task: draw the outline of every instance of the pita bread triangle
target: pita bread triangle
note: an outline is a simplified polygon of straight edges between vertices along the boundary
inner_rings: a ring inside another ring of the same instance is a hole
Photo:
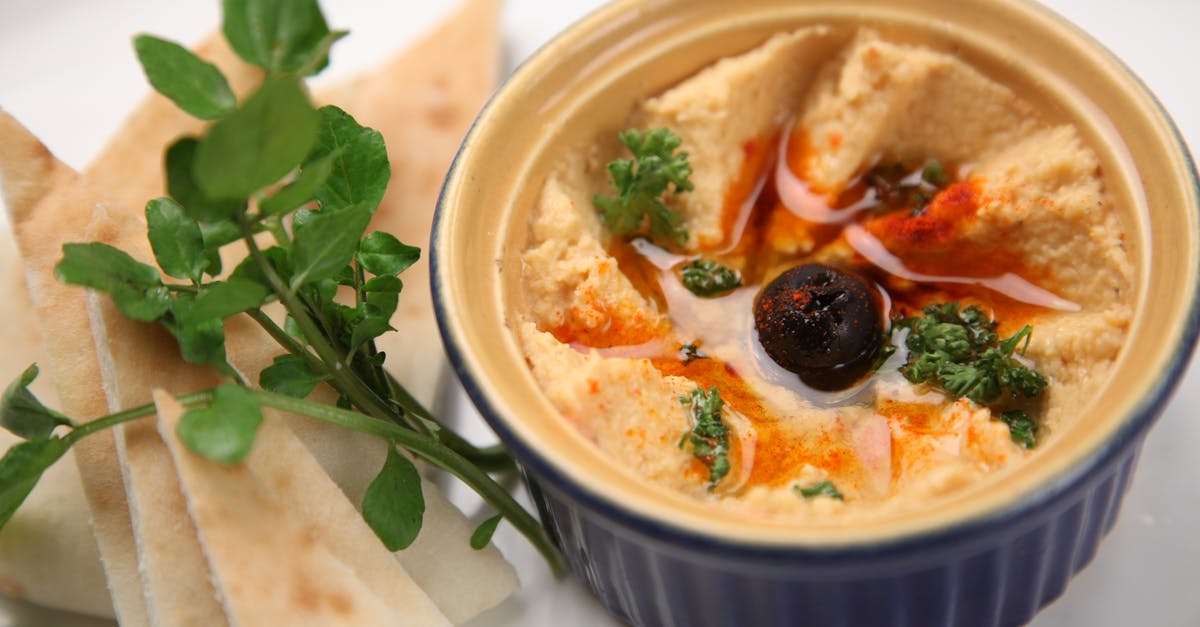
[[[267,410],[256,439],[256,448],[246,463],[252,474],[262,482],[289,514],[307,526],[312,535],[358,575],[372,592],[378,596],[402,619],[399,624],[432,627],[451,624],[434,603],[417,585],[364,521],[360,513],[276,412]]]
[[[62,245],[86,231],[94,208],[102,206],[101,197],[88,187],[70,168],[53,157],[39,141],[7,113],[0,111],[0,181],[13,231],[25,265],[27,286],[46,347],[49,373],[54,377],[62,411],[81,420],[109,413],[89,325],[85,291],[58,283],[52,270],[59,257]],[[73,449],[91,511],[92,527],[110,587],[115,613],[122,626],[150,625],[140,584],[136,550],[113,433],[103,432],[79,442]]]
[[[231,625],[238,627],[273,627],[280,624],[295,627],[368,627],[400,624],[400,618],[320,541],[321,533],[299,522],[245,465],[230,468],[189,453],[175,433],[184,409],[168,394],[159,391],[154,397],[159,410],[159,431],[170,449],[187,501]],[[253,455],[265,452],[260,447]]]

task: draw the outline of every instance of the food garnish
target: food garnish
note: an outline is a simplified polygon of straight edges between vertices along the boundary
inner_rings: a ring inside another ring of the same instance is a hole
[[[420,531],[424,502],[411,455],[457,476],[499,513],[478,528],[471,546],[484,547],[501,518],[506,519],[538,549],[556,572],[563,572],[563,560],[538,521],[487,473],[514,467],[503,447],[478,448],[439,421],[384,369],[385,354],[377,351],[374,340],[388,331],[404,285],[398,276],[419,258],[419,250],[384,232],[367,232],[368,223],[384,195],[390,171],[382,136],[334,106],[313,107],[303,79],[325,67],[330,46],[346,33],[330,31],[315,2],[296,2],[264,7],[250,0],[225,0],[224,34],[241,58],[266,70],[264,82],[243,102],[237,103],[220,71],[177,44],[147,36],[134,40],[138,56],[152,85],[188,113],[214,122],[202,136],[182,138],[166,151],[168,194],[146,204],[148,235],[158,267],[144,264],[117,248],[98,242],[65,245],[56,273],[60,280],[107,294],[126,317],[159,325],[176,337],[184,361],[213,367],[235,382],[177,397],[188,410],[176,429],[181,441],[194,453],[229,466],[243,462],[253,445],[266,406],[377,436],[392,445],[386,461],[361,504],[364,518],[390,551],[408,546]],[[28,390],[38,373],[33,366],[9,386],[0,403],[0,424],[25,439],[0,458],[0,527],[7,523],[46,469],[85,436],[156,413],[152,403],[80,424],[45,406]],[[261,389],[252,389],[226,357],[224,321],[244,314],[264,329],[286,351],[257,376]],[[245,246],[250,255],[223,279],[220,252],[228,245]],[[339,393],[337,407],[304,399],[322,381]],[[276,320],[264,308],[277,302],[287,317]]]
[[[806,499],[811,499],[820,496],[827,497],[838,500],[844,500],[844,496],[840,493],[832,482],[827,480],[805,487],[799,486],[795,486],[795,490],[798,494]]]
[[[655,128],[643,133],[633,128],[619,133],[619,139],[632,153],[634,159],[616,159],[607,165],[610,181],[617,195],[613,198],[598,194],[592,199],[610,230],[617,236],[626,237],[638,234],[647,234],[658,241],[678,245],[686,243],[689,234],[682,224],[682,217],[664,204],[663,197],[668,193],[678,194],[694,189],[689,179],[692,173],[687,152],[678,151],[683,140],[667,128]]]
[[[686,288],[695,295],[702,297],[713,297],[733,290],[742,285],[742,279],[738,272],[711,259],[697,259],[683,266],[681,273],[681,281]]]
[[[722,419],[723,401],[717,387],[713,386],[706,390],[697,387],[687,396],[680,397],[680,403],[689,406],[694,425],[691,431],[685,433],[680,442],[681,447],[689,444],[693,455],[709,468],[710,489],[714,488],[729,472],[730,464],[728,459],[729,445],[728,429]]]
[[[1018,349],[1023,354],[1032,334],[1032,327],[1027,325],[1011,337],[1000,341],[995,331],[999,324],[988,317],[982,309],[973,305],[961,309],[958,301],[925,306],[923,315],[898,320],[894,326],[910,331],[905,340],[909,353],[906,363],[899,369],[910,382],[935,384],[954,398],[965,397],[981,405],[992,405],[1021,398],[1029,399],[1038,398],[1047,384],[1046,378],[1036,370],[1021,363],[1014,356]],[[999,417],[1010,427],[1014,440],[1026,448],[1036,445],[1036,426],[1025,411],[1009,411]]]
[[[1026,449],[1036,448],[1037,442],[1037,423],[1023,410],[1010,410],[1000,414],[999,419],[1009,427],[1012,440]]]
[[[909,352],[907,363],[899,369],[913,383],[935,383],[955,398],[966,397],[983,406],[995,402],[1005,393],[1012,397],[1036,398],[1048,384],[1043,375],[1017,361],[1013,356],[1020,345],[1022,355],[1032,334],[1032,327],[1027,325],[1011,337],[1000,341],[995,331],[999,323],[990,319],[977,305],[961,309],[956,301],[925,306],[922,315],[897,321],[897,327],[910,330],[905,342]]]
[[[915,170],[906,167],[903,163],[897,162],[877,165],[867,172],[864,179],[875,199],[876,204],[873,210],[877,213],[888,212],[900,209],[908,209],[911,215],[917,215],[923,212],[939,191],[952,182],[940,161],[931,160]]]
[[[805,384],[820,390],[837,390],[846,388],[862,378],[874,366],[882,341],[882,318],[876,294],[862,279],[850,273],[821,264],[804,264],[785,271],[766,286],[755,304],[754,318],[759,340],[767,354],[781,367],[798,375]]]

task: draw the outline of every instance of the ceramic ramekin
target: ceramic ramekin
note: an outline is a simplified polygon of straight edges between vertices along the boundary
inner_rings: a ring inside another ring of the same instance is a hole
[[[616,615],[636,625],[986,626],[1022,624],[1063,591],[1071,576],[1091,560],[1101,539],[1114,523],[1141,444],[1188,363],[1199,329],[1200,235],[1196,173],[1183,141],[1155,98],[1117,59],[1076,28],[1034,3],[1011,0],[620,0],[587,17],[540,50],[495,94],[466,138],[443,189],[432,240],[433,287],[438,318],[453,366],[480,411],[521,463],[546,525],[560,543],[574,570]],[[1109,189],[1130,210],[1126,241],[1138,262],[1136,315],[1109,383],[1075,421],[1001,482],[895,520],[837,528],[799,528],[713,516],[700,505],[614,473],[597,450],[560,417],[541,393],[526,365],[510,324],[529,217],[546,174],[564,149],[620,128],[635,100],[660,91],[717,59],[747,50],[771,35],[815,22],[840,27],[868,24],[897,37],[913,37],[957,54],[992,77],[1016,86],[1036,103],[1072,120],[1100,156]]]

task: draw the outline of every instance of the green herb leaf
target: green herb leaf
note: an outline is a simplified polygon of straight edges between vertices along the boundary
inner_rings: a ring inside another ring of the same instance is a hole
[[[308,73],[314,73],[324,67],[330,45],[346,33],[331,33],[315,0],[223,0],[224,23],[223,30],[232,47],[241,58],[274,74],[304,70]]]
[[[403,288],[403,283],[399,278],[392,276],[379,276],[367,281],[362,287],[366,294],[365,303],[372,308],[374,315],[386,321],[391,319],[397,308],[399,296]]]
[[[472,534],[470,541],[470,546],[476,550],[482,550],[490,543],[499,523],[503,519],[502,515],[498,514],[482,522]]]
[[[809,499],[821,496],[832,498],[838,500],[844,500],[843,496],[837,489],[831,481],[824,481],[807,487],[795,486],[795,491],[806,499]]]
[[[85,244],[65,244],[63,248],[64,258],[55,266],[55,273],[59,280],[71,284],[84,286],[109,294],[122,313],[132,319],[142,321],[154,321],[167,312],[170,306],[170,294],[162,283],[158,270],[149,265],[138,262],[126,253],[106,244],[94,242]]]
[[[396,451],[394,447],[390,447],[385,464],[378,475],[367,488],[362,505],[364,519],[389,550],[394,552],[408,547],[416,538],[421,528],[425,506],[420,478],[416,468],[408,458]]]
[[[695,295],[702,297],[711,297],[731,291],[742,285],[742,280],[739,273],[710,259],[700,259],[685,265],[681,272],[681,281],[686,288]]]
[[[36,485],[43,473],[67,452],[69,445],[64,439],[53,438],[30,440],[19,443],[10,448],[0,460],[0,528],[3,528]]]
[[[287,354],[276,357],[272,365],[262,370],[259,377],[259,386],[266,390],[297,398],[307,397],[319,383],[329,379],[329,375],[316,373],[309,366],[305,359],[296,355]]]
[[[148,226],[148,236],[157,261],[163,272],[174,277],[199,282],[209,264],[202,231],[196,221],[187,216],[182,207],[169,198],[160,198],[151,201],[147,204],[145,212]]]
[[[380,336],[389,331],[394,330],[389,323],[388,318],[377,316],[370,316],[364,318],[354,326],[351,334],[349,352],[357,351],[364,344],[368,341]]]
[[[349,114],[334,106],[324,106],[319,110],[320,120],[320,129],[316,143],[305,164],[312,163],[326,158],[331,159],[331,174],[316,191],[316,198],[324,210],[337,210],[356,205],[365,205],[372,213],[377,208],[386,190],[391,171],[383,136],[376,130],[359,125]]]
[[[1000,414],[999,419],[1009,427],[1012,440],[1025,449],[1034,449],[1037,445],[1037,425],[1027,412],[1020,410],[1011,410]]]
[[[683,443],[690,443],[693,455],[709,468],[710,476],[710,489],[716,486],[730,470],[730,463],[728,459],[729,445],[728,429],[722,418],[723,401],[715,385],[706,391],[699,388],[694,389],[689,396],[680,397],[680,402],[690,407],[694,425],[692,430],[685,434]]]
[[[913,383],[936,383],[953,397],[965,397],[985,406],[1019,394],[1030,399],[1039,396],[1048,383],[1041,374],[1017,361],[1012,354],[1023,341],[1027,343],[1033,328],[1027,326],[1010,338],[999,340],[995,332],[998,325],[976,306],[960,310],[957,302],[926,305],[921,316],[898,321],[895,326],[910,329],[905,342],[910,352],[907,361],[899,370]]]
[[[180,324],[188,326],[211,320],[221,320],[242,312],[260,307],[266,300],[269,293],[268,289],[260,283],[231,277],[228,281],[211,283],[204,288],[189,305],[181,311],[177,317]]]
[[[175,336],[180,348],[181,355],[188,363],[214,366],[224,374],[231,375],[227,361],[223,321],[216,319],[209,319],[185,326],[174,324],[165,324],[166,328]],[[173,310],[181,310],[187,307],[188,299],[182,294],[173,305]]]
[[[608,164],[610,181],[617,194],[615,198],[596,195],[593,200],[609,228],[618,236],[627,236],[648,231],[651,236],[681,245],[687,241],[688,235],[682,224],[682,217],[667,208],[660,198],[672,188],[675,194],[693,190],[693,186],[689,179],[692,172],[687,152],[675,152],[682,145],[682,139],[665,127],[642,132],[632,129],[620,133],[619,138],[633,154],[634,160],[617,159]]]
[[[369,273],[379,276],[390,276],[399,274],[416,262],[420,257],[420,249],[403,243],[394,236],[385,232],[377,231],[369,234],[362,240],[357,256],[359,264]]]
[[[179,108],[196,117],[205,120],[216,119],[233,111],[236,107],[236,98],[225,78],[216,66],[206,62],[179,44],[148,35],[140,35],[134,39],[135,50],[149,82],[156,90],[174,102]]]
[[[182,442],[194,453],[216,462],[228,465],[240,464],[251,451],[262,416],[261,410],[248,390],[236,384],[223,384],[214,390],[212,403],[207,407],[193,409],[185,413],[178,425],[177,432]]]
[[[259,207],[262,214],[266,216],[282,215],[316,199],[317,190],[327,181],[332,170],[332,158],[325,157],[305,164],[297,177],[290,183],[274,195],[261,203]]]
[[[177,141],[168,149],[165,157],[168,194],[181,205],[188,216],[203,223],[217,222],[231,218],[246,207],[245,199],[213,201],[199,186],[194,175],[196,152],[200,141],[193,137],[186,137]],[[240,238],[240,231],[235,228],[235,239]]]
[[[277,275],[285,282],[289,281],[292,274],[292,268],[290,256],[287,249],[276,246],[262,251],[263,256],[271,266]],[[270,283],[258,265],[252,257],[246,257],[230,275],[230,280],[235,279],[255,282],[270,290]]]
[[[317,136],[318,116],[309,101],[299,78],[281,77],[267,80],[239,109],[213,125],[196,149],[193,173],[200,188],[207,197],[214,199],[244,199],[282,178],[299,165],[312,148]]]
[[[38,365],[32,364],[22,374],[7,387],[0,402],[0,426],[20,437],[29,440],[36,440],[49,438],[54,429],[61,425],[74,427],[74,423],[62,414],[46,407],[28,388],[39,374]]]
[[[292,249],[294,271],[290,286],[294,289],[317,281],[336,277],[353,258],[363,234],[371,218],[371,210],[365,205],[356,205],[336,212],[314,212],[294,226],[294,239]]]

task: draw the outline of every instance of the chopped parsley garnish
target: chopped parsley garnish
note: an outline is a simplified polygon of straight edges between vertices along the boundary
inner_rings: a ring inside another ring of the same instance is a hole
[[[922,213],[938,192],[946,187],[952,181],[939,161],[931,160],[918,170],[909,170],[903,163],[897,162],[875,166],[866,174],[865,181],[874,192],[878,203],[876,212],[888,212],[901,209],[908,209],[914,216]]]
[[[691,431],[685,433],[680,443],[681,447],[690,443],[692,454],[709,468],[710,488],[715,487],[730,470],[730,464],[728,460],[729,444],[728,429],[722,419],[723,401],[720,396],[718,388],[714,386],[705,391],[697,387],[690,395],[680,397],[680,403],[690,406],[694,425]]]
[[[682,268],[681,279],[684,286],[695,295],[702,297],[712,297],[732,290],[742,285],[740,273],[711,259],[700,259],[687,264]]]
[[[681,245],[687,242],[688,236],[680,215],[666,207],[662,198],[672,187],[675,194],[693,190],[693,186],[689,179],[692,172],[687,152],[676,152],[683,140],[667,128],[656,128],[643,133],[635,129],[626,130],[619,134],[620,141],[633,153],[633,160],[617,159],[608,164],[609,179],[617,195],[613,198],[596,194],[593,199],[607,225],[615,235],[623,237],[647,233],[655,239]]]
[[[910,382],[936,384],[955,398],[965,397],[981,405],[991,405],[1002,401],[1020,398],[1032,399],[1040,396],[1047,384],[1045,377],[1035,370],[1020,363],[1014,356],[1019,346],[1023,355],[1033,329],[1027,325],[1011,337],[1000,341],[995,331],[998,325],[975,305],[961,310],[958,302],[926,305],[921,316],[896,321],[896,326],[909,329],[905,342],[910,354],[900,370]],[[1032,443],[1036,426],[1025,412],[1018,412],[1025,420],[1017,420],[1017,413],[1009,412],[1001,417],[1010,427],[1015,441],[1029,448],[1026,442]]]
[[[809,499],[821,496],[832,498],[838,500],[844,500],[843,496],[837,489],[831,481],[824,481],[807,487],[795,486],[795,491],[806,499]]]
[[[679,351],[679,356],[685,366],[698,359],[707,359],[708,355],[702,352],[695,342],[687,344],[681,345]]]
[[[999,420],[1003,422],[1009,427],[1012,440],[1023,448],[1028,449],[1036,448],[1037,442],[1037,426],[1028,413],[1022,410],[1011,410],[1003,413],[999,416]]]

